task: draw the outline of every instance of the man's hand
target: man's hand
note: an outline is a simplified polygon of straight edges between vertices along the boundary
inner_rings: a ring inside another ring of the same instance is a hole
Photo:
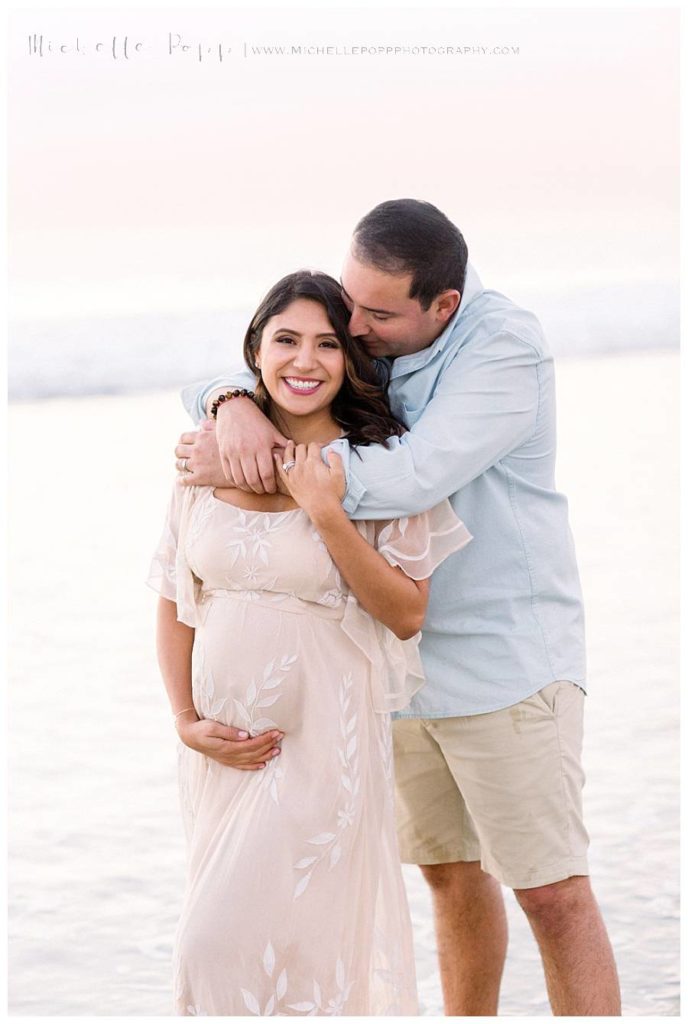
[[[218,409],[216,433],[222,469],[226,478],[237,488],[256,493],[274,493],[278,490],[273,459],[273,450],[285,448],[289,440],[277,430],[250,398],[238,397],[225,402]]]
[[[262,768],[280,753],[279,744],[285,734],[277,730],[272,730],[256,737],[241,739],[239,730],[208,719],[200,719],[192,721],[181,721],[177,727],[180,738],[185,745],[214,760],[223,765],[246,771],[254,771]]]
[[[201,430],[182,434],[179,443],[175,449],[178,470],[183,484],[187,486],[202,486],[225,487],[232,484],[225,476],[221,464],[216,435],[215,424],[212,420],[202,421]]]

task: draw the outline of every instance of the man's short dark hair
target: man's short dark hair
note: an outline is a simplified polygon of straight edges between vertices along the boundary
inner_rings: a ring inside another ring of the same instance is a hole
[[[468,250],[460,230],[439,210],[428,202],[411,199],[385,201],[373,209],[356,226],[353,238],[353,253],[360,260],[390,274],[413,273],[408,297],[417,298],[423,309],[428,309],[434,298],[446,289],[455,289],[462,293],[464,288]]]

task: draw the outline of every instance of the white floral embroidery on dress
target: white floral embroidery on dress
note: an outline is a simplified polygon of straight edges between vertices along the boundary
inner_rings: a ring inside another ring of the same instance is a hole
[[[262,1011],[257,997],[251,992],[244,988],[240,989],[245,1006],[251,1014],[259,1016],[269,1016],[274,1015],[279,1003],[286,993],[288,982],[287,971],[283,968],[276,978],[273,992],[269,997]],[[262,957],[262,966],[268,978],[272,979],[275,972],[276,958],[272,943],[268,942]]]
[[[289,1004],[288,1008],[300,1012],[304,1012],[308,1016],[315,1016],[320,1009],[320,1015],[342,1015],[353,986],[353,981],[347,981],[345,968],[342,960],[338,958],[336,964],[336,975],[337,993],[329,999],[325,1008],[320,987],[314,980],[314,996],[313,1001],[304,1001],[293,1004]]]
[[[216,720],[223,710],[227,702],[227,698],[216,698],[215,683],[212,671],[206,667],[203,645],[196,645],[194,653],[194,671],[192,687],[193,693],[199,696],[199,709],[203,718]]]
[[[257,1016],[290,1015],[283,1012],[279,1014],[280,1004],[286,994],[288,986],[288,979],[286,967],[276,974],[277,959],[272,943],[268,942],[262,957],[262,967],[267,977],[274,982],[274,987],[262,1010],[257,996],[252,992],[242,987],[240,990],[244,1003],[250,1014]],[[338,958],[336,963],[335,974],[337,990],[333,997],[328,999],[326,1007],[323,999],[321,987],[317,980],[313,981],[313,999],[288,1004],[284,1009],[293,1010],[313,1017],[320,1010],[322,1015],[341,1015],[353,987],[353,981],[347,981],[345,968],[342,960]]]
[[[264,771],[260,772],[261,788],[267,790],[273,802],[279,805],[279,796],[281,788],[286,772],[284,765],[280,761],[280,757],[276,757],[267,763]]]
[[[309,844],[323,848],[317,855],[310,854],[298,860],[294,866],[295,870],[308,872],[301,876],[294,889],[293,897],[294,901],[303,894],[308,886],[315,870],[329,855],[329,870],[333,869],[342,857],[341,834],[355,819],[357,800],[360,787],[360,773],[358,768],[356,727],[357,723],[357,714],[348,715],[351,699],[351,689],[354,681],[350,672],[343,676],[339,691],[339,730],[342,744],[336,749],[342,769],[340,780],[342,788],[346,795],[342,806],[337,808],[337,832],[326,831],[318,834],[305,841]]]
[[[233,524],[233,538],[227,545],[232,552],[234,563],[240,557],[244,558],[248,555],[259,560],[263,565],[267,566],[269,562],[269,552],[272,546],[272,542],[269,536],[279,530],[285,522],[285,517],[291,516],[291,510],[280,514],[269,514],[257,515],[254,511],[241,509],[236,506],[231,506],[237,514],[238,523]]]
[[[265,709],[275,704],[283,694],[276,694],[269,696],[262,696],[264,691],[275,689],[279,687],[297,659],[297,655],[283,655],[276,668],[277,659],[272,659],[264,669],[262,681],[258,682],[254,678],[249,685],[245,694],[244,703],[234,697],[234,704],[242,722],[242,726],[253,735],[268,729],[277,727],[277,723],[265,716],[255,718],[257,710]]]
[[[260,579],[262,572],[260,567],[253,565],[249,565],[242,571],[242,579],[248,584],[256,584]]]

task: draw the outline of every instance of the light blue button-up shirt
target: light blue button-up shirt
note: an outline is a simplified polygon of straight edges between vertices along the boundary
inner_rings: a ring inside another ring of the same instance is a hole
[[[428,611],[422,633],[421,652],[427,683],[400,717],[438,718],[483,713],[510,706],[556,680],[569,680],[585,688],[585,647],[583,606],[566,498],[555,487],[556,422],[553,361],[536,318],[497,292],[485,289],[470,264],[460,307],[444,331],[426,350],[380,362],[381,376],[390,380],[388,394],[393,413],[408,424],[410,432],[391,440],[389,450],[377,445],[359,448],[348,460],[344,507],[352,519],[398,518],[428,509],[446,497],[475,538],[466,548],[447,559],[433,574]],[[196,421],[205,416],[205,399],[213,388],[251,385],[254,379],[245,371],[184,389],[183,402]]]

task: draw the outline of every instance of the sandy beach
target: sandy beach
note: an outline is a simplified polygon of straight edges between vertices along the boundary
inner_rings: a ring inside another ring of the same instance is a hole
[[[171,940],[183,892],[184,850],[176,793],[176,740],[153,652],[154,595],[143,585],[173,476],[173,445],[188,423],[176,392],[130,396],[57,399],[10,406],[11,472],[10,894],[10,1012],[16,1015],[169,1015]],[[558,486],[568,496],[586,603],[589,658],[585,797],[593,880],[618,958],[625,1016],[673,1016],[679,1013],[678,826],[678,354],[670,351],[561,360],[557,368],[559,423]],[[512,1016],[550,1014],[537,950],[520,910],[507,892],[511,937],[500,1012]],[[442,1014],[429,896],[416,868],[404,869],[413,916],[422,1012],[429,1016]]]

